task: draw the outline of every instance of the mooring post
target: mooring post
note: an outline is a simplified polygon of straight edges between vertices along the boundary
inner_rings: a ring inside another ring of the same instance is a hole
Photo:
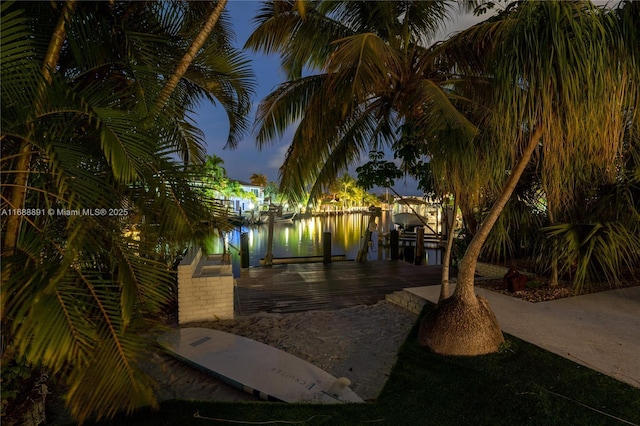
[[[419,227],[416,231],[416,249],[414,263],[416,265],[421,265],[424,257],[424,232],[425,232],[423,227]]]
[[[241,233],[240,240],[240,244],[241,248],[240,252],[241,256],[241,268],[249,268],[249,238],[248,233],[244,232],[245,233]]]
[[[390,259],[393,260],[398,260],[399,258],[399,234],[398,230],[391,230],[390,233]]]
[[[322,240],[323,248],[323,263],[326,264],[331,263],[331,232],[323,232]]]
[[[268,233],[267,248],[267,253],[265,254],[264,263],[265,266],[273,266],[273,251],[274,223],[274,219],[277,209],[271,206],[269,209]]]

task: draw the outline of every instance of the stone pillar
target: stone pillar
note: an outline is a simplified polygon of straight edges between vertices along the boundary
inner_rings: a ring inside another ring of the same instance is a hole
[[[200,249],[192,250],[178,266],[178,321],[181,325],[189,322],[217,320],[234,318],[234,280],[230,264],[223,262],[223,255],[217,255],[205,256]]]

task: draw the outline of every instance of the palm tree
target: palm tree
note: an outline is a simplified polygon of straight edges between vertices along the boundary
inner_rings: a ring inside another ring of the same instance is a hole
[[[283,196],[279,193],[278,188],[278,184],[275,182],[269,182],[266,186],[264,190],[265,196],[265,201],[268,200],[269,204],[281,204],[283,201]]]
[[[345,209],[352,206],[355,200],[355,191],[357,186],[357,182],[353,177],[348,174],[344,174],[330,185],[329,189],[334,196],[340,200],[343,209]]]
[[[203,19],[202,7],[215,10],[216,4],[200,4],[152,2],[15,3],[2,3],[2,208],[41,212],[22,216],[3,226],[2,286],[3,366],[13,358],[23,358],[34,365],[42,365],[67,385],[66,401],[72,414],[81,422],[91,415],[99,418],[155,402],[151,384],[136,366],[150,344],[139,332],[148,330],[171,296],[175,278],[171,266],[179,249],[198,236],[198,224],[210,215],[193,186],[199,172],[190,165],[205,157],[201,132],[190,124],[189,111],[201,99],[218,99],[233,119],[229,143],[234,144],[245,125],[245,113],[249,105],[251,73],[243,57],[229,46],[228,21],[221,20],[165,100],[163,109],[153,107],[184,55]],[[211,219],[214,225],[223,213],[215,210]]]
[[[339,172],[360,159],[364,152],[375,151],[384,144],[393,145],[405,171],[419,171],[426,158],[439,159],[442,182],[449,182],[448,187],[439,185],[443,192],[455,192],[464,212],[471,212],[481,185],[486,186],[483,170],[475,164],[469,168],[469,162],[478,158],[478,148],[470,140],[477,130],[460,111],[471,112],[475,108],[458,95],[479,92],[484,78],[477,76],[462,78],[451,72],[452,65],[436,50],[427,47],[430,36],[453,10],[443,2],[321,2],[307,8],[304,18],[281,2],[267,2],[258,18],[260,25],[248,42],[249,46],[269,52],[279,49],[284,55],[283,65],[290,73],[291,81],[282,85],[260,104],[258,142],[263,144],[282,132],[291,122],[301,119],[281,172],[281,187],[296,196],[311,186],[311,197],[316,197],[322,187],[334,182]],[[320,69],[321,74],[299,77],[303,66]],[[445,267],[442,294],[447,294],[448,272]],[[455,134],[455,144],[447,133]],[[328,141],[320,145],[317,140]]]
[[[38,83],[33,106],[37,114],[42,114],[46,85],[52,84],[52,71],[57,65],[66,34],[65,26],[75,6],[75,1],[69,1],[65,2],[52,34],[42,65],[42,78]],[[14,178],[14,186],[11,192],[9,206],[16,209],[23,208],[26,196],[29,166],[32,158],[32,146],[28,137],[21,140],[17,156],[16,171]],[[22,216],[13,215],[8,218],[2,248],[3,252],[10,255],[14,253],[17,247],[19,228]],[[14,48],[19,52],[31,48],[23,39],[9,46],[5,53],[9,59]],[[17,20],[7,24],[10,30],[16,30],[14,26],[18,27],[17,31],[23,31],[21,21]]]
[[[317,199],[330,183],[368,152],[395,141],[395,131],[404,121],[423,122],[437,117],[441,123],[464,128],[472,134],[475,128],[453,106],[446,92],[438,83],[447,78],[431,62],[431,53],[424,45],[453,11],[449,3],[401,1],[387,2],[308,2],[303,16],[290,2],[266,1],[256,19],[258,26],[247,42],[248,47],[267,53],[282,53],[283,67],[290,78],[260,103],[256,122],[258,147],[264,146],[279,137],[292,124],[300,120],[280,172],[280,187],[294,199],[308,192],[311,199]],[[304,68],[319,73],[302,76]]]
[[[208,155],[205,159],[204,165],[205,169],[204,173],[210,178],[212,182],[216,182],[221,180],[227,177],[226,169],[224,167],[224,160],[213,153],[212,155]]]
[[[219,20],[228,0],[218,0],[200,29],[182,58],[181,58],[174,71],[171,75],[169,79],[163,87],[162,91],[157,98],[152,111],[156,112],[165,107],[169,98],[175,91],[178,87],[179,83],[194,60],[199,51],[203,46]]]
[[[267,178],[264,174],[259,174],[255,173],[251,175],[250,180],[251,184],[256,186],[265,187],[266,187],[268,183],[268,179]]]
[[[280,46],[285,58],[284,65],[295,80],[283,85],[262,103],[258,119],[261,131],[259,141],[262,145],[299,117],[303,117],[284,164],[281,168],[281,188],[296,197],[311,187],[311,198],[317,198],[322,188],[335,180],[339,172],[360,159],[366,151],[375,151],[378,145],[394,142],[405,171],[420,170],[419,163],[433,156],[431,144],[424,145],[425,139],[437,140],[446,129],[456,129],[460,144],[448,144],[448,148],[462,146],[475,159],[477,151],[469,140],[475,128],[457,110],[460,106],[459,88],[478,91],[477,79],[453,79],[449,70],[434,61],[438,56],[425,47],[429,37],[452,11],[451,6],[442,2],[393,2],[389,3],[333,2],[308,8],[302,23],[297,22],[295,10],[289,10],[282,2],[267,3],[258,19],[263,23],[248,41],[249,45],[269,52]],[[478,198],[469,194],[476,194],[483,183],[481,169],[464,164],[461,175],[452,180],[467,191],[459,191],[456,197],[469,223],[474,218],[473,207]],[[320,68],[325,74],[300,78],[296,75],[303,65]],[[326,144],[311,143],[309,138],[330,141]],[[287,31],[294,33],[292,37],[284,36]],[[334,109],[327,110],[327,106],[336,104]],[[458,151],[452,159],[461,158]],[[293,30],[286,26],[296,24]],[[344,99],[335,94],[345,94]]]
[[[495,351],[502,340],[497,324],[485,301],[475,296],[473,290],[473,276],[476,262],[487,236],[510,197],[534,152],[540,148],[545,154],[542,158],[548,199],[551,206],[575,203],[575,193],[569,190],[574,182],[591,176],[587,171],[613,179],[620,164],[619,155],[626,129],[632,123],[637,126],[636,112],[639,99],[638,70],[634,65],[639,51],[631,52],[631,46],[637,46],[638,14],[629,11],[638,7],[625,3],[626,14],[614,15],[582,2],[524,2],[513,5],[497,18],[478,25],[454,37],[450,44],[464,44],[477,52],[484,51],[488,60],[485,72],[494,76],[490,103],[493,114],[486,125],[497,152],[509,152],[515,160],[493,205],[470,244],[460,265],[456,289],[453,296],[439,305],[435,311],[424,319],[420,332],[420,342],[439,353],[456,354],[472,354]],[[468,55],[459,61],[466,64],[472,55]]]

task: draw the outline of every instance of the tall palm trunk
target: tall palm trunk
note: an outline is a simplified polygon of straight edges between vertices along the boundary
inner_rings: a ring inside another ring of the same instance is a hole
[[[453,212],[453,216],[451,224],[447,218],[446,220],[447,232],[447,240],[442,262],[442,268],[441,289],[439,299],[439,303],[449,297],[449,286],[450,266],[450,262],[454,238],[454,229],[456,221],[456,216],[458,205],[458,194],[456,194],[454,198]]]
[[[477,261],[483,245],[504,207],[510,198],[522,174],[541,138],[543,131],[539,126],[531,136],[519,160],[513,169],[501,193],[470,243],[460,264],[456,288],[453,295],[439,304],[434,310],[425,316],[420,326],[419,343],[437,353],[449,355],[477,355],[496,352],[504,339],[496,318],[485,299],[474,294],[474,278]]]
[[[43,110],[44,104],[44,98],[47,86],[51,84],[53,74],[58,63],[62,47],[66,38],[66,24],[69,20],[75,6],[75,0],[68,0],[64,4],[52,35],[42,66],[42,73],[44,78],[39,85],[34,102],[34,117],[39,116]],[[21,141],[15,169],[15,176],[10,198],[10,209],[23,209],[25,205],[32,153],[32,144],[28,142],[31,138]],[[9,215],[7,220],[5,237],[3,243],[3,253],[9,255],[14,253],[17,247],[22,219],[23,215]]]
[[[453,295],[469,303],[477,305],[477,299],[474,294],[474,277],[477,261],[483,246],[490,232],[513,192],[533,153],[539,142],[542,135],[543,130],[540,126],[530,137],[529,141],[520,159],[512,170],[510,175],[498,198],[493,205],[488,214],[484,219],[476,234],[470,243],[461,262],[456,289]]]
[[[216,6],[209,16],[207,20],[198,34],[195,38],[187,51],[178,64],[174,72],[168,80],[156,101],[153,112],[154,116],[159,113],[175,90],[180,80],[184,75],[196,56],[215,27],[226,5],[227,0],[219,0]]]

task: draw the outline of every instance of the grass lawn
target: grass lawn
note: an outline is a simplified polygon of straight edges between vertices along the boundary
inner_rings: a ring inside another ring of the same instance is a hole
[[[377,400],[363,404],[329,406],[259,402],[245,403],[229,403],[178,401],[163,402],[159,411],[141,410],[131,415],[118,417],[101,425],[180,425],[259,424],[353,425],[358,424],[391,425],[606,425],[640,424],[640,390],[582,366],[518,339],[507,335],[507,344],[501,353],[475,357],[448,357],[432,354],[416,344],[417,326],[415,326],[400,350],[397,362],[384,389]],[[224,419],[228,421],[217,421],[201,417]],[[425,310],[433,308],[429,304]]]

